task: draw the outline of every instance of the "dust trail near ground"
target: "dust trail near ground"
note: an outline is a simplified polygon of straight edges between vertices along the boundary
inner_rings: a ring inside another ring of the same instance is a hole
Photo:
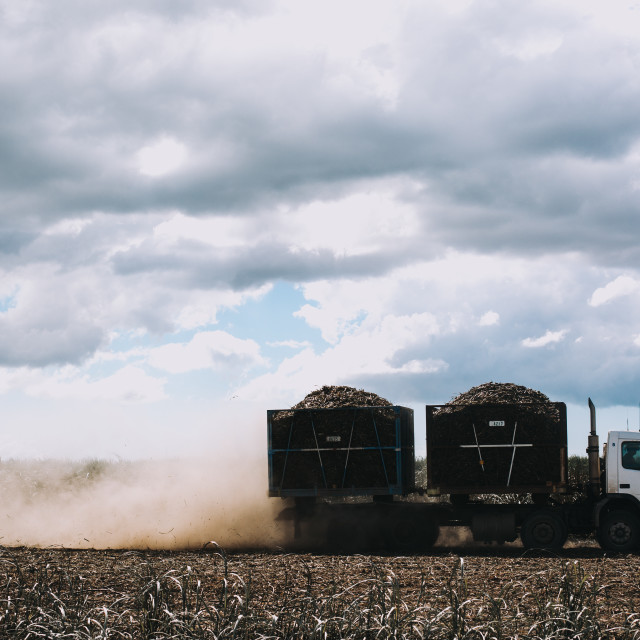
[[[285,539],[274,519],[280,505],[266,497],[266,460],[245,460],[189,459],[114,462],[95,460],[81,462],[52,460],[12,460],[0,462],[0,546],[61,546],[69,548],[127,548],[174,549],[199,548],[212,539],[225,548],[234,549],[278,546]]]
[[[519,539],[514,541],[496,542],[487,542],[474,540],[473,535],[469,527],[455,526],[444,526],[440,528],[440,533],[437,541],[435,547],[447,549],[481,549],[485,551],[491,549],[504,549],[515,548],[522,549],[522,544]]]

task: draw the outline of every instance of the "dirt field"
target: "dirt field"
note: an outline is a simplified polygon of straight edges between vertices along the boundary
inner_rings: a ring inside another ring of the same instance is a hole
[[[569,547],[560,555],[526,552],[520,547],[503,548],[487,547],[439,549],[426,556],[342,556],[282,552],[228,552],[212,546],[196,551],[151,551],[0,548],[0,637],[99,638],[224,638],[229,637],[326,638],[421,637],[444,638],[625,638],[640,637],[640,585],[640,556],[605,557],[594,543]]]
[[[274,519],[281,505],[265,498],[263,474],[246,483],[242,497],[234,491],[233,475],[223,482],[228,469],[210,470],[208,461],[175,461],[171,464],[83,462],[2,462],[0,471],[3,504],[0,555],[0,638],[98,639],[243,638],[385,639],[390,638],[520,638],[640,638],[640,556],[606,557],[593,541],[570,542],[561,555],[526,552],[518,542],[502,547],[471,545],[471,533],[442,529],[439,544],[431,554],[399,556],[385,555],[332,555],[291,548],[293,528]],[[203,548],[201,543],[214,538],[223,548],[210,544]]]

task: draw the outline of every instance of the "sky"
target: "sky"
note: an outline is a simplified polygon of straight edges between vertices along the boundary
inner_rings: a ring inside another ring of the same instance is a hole
[[[419,453],[425,404],[440,404],[477,384],[490,381],[524,384],[568,405],[570,450],[583,454],[588,426],[587,397],[598,406],[599,428],[639,428],[640,379],[640,2],[474,0],[190,0],[184,1],[0,0],[0,457],[147,458],[263,450],[266,445],[266,410],[289,407],[322,385],[345,383],[414,409]]]

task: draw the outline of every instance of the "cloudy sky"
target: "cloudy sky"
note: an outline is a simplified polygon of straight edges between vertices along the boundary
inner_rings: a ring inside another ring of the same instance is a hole
[[[601,409],[601,428],[639,426],[640,377],[640,1],[389,0],[112,0],[0,0],[0,456],[158,457],[265,444],[265,410],[287,407],[323,384],[351,384],[415,409],[419,442],[426,403],[441,403],[474,385],[492,380],[527,385],[569,405],[572,449],[583,453],[587,396]]]

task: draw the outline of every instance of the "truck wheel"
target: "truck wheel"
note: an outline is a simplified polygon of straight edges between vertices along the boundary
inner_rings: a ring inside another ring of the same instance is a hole
[[[524,520],[521,530],[521,538],[523,545],[526,549],[535,549],[556,550],[561,549],[566,541],[568,533],[566,525],[560,517],[551,511],[536,511]]]
[[[597,538],[603,549],[612,552],[628,552],[637,548],[640,541],[640,520],[634,513],[623,510],[617,510],[606,514],[601,520]]]

